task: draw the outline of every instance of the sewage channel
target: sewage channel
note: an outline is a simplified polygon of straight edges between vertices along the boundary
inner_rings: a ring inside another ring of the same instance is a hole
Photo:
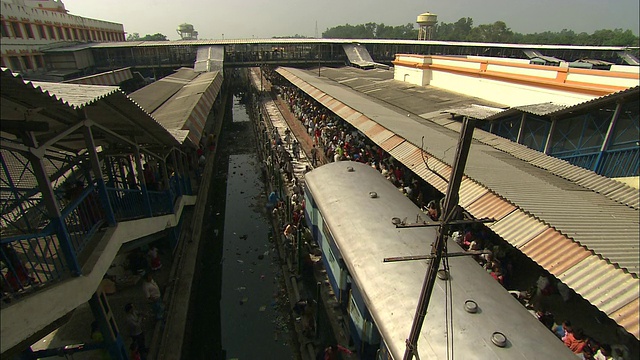
[[[198,278],[195,283],[192,304],[193,311],[188,336],[191,340],[185,352],[188,359],[295,359],[299,357],[293,339],[295,335],[289,316],[289,301],[287,297],[275,244],[269,241],[270,224],[265,211],[264,183],[261,178],[260,161],[256,153],[255,140],[249,116],[239,97],[233,97],[231,110],[227,112],[218,146],[218,152],[212,178],[202,234]]]

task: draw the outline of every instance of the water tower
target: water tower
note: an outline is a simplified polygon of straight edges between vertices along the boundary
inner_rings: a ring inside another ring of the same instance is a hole
[[[437,21],[437,15],[432,13],[427,12],[422,14],[418,15],[417,20],[418,26],[419,24],[418,40],[431,40],[434,26],[436,25]]]
[[[198,32],[194,30],[194,28],[192,24],[184,23],[178,26],[177,32],[180,36],[182,40],[197,40]]]

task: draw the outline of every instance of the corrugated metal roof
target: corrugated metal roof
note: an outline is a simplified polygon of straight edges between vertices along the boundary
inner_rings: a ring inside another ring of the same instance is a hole
[[[62,83],[80,84],[91,85],[96,85],[117,86],[125,81],[133,78],[130,66],[125,68],[118,69],[101,73],[78,78],[65,81],[62,81]]]
[[[189,130],[188,138],[192,146],[198,146],[209,113],[222,85],[222,75],[220,71],[208,72],[198,72],[192,69],[182,68],[175,73],[143,88],[130,95],[133,99],[140,102],[142,107],[146,109],[167,129],[182,130]]]
[[[626,306],[637,307],[638,290],[634,297],[620,301],[600,299],[590,284],[578,281],[568,274],[589,259],[593,265],[592,279],[607,278],[612,287],[626,285],[637,288],[639,279],[608,263],[616,263],[627,271],[638,273],[638,259],[629,253],[638,254],[639,235],[638,210],[615,202],[604,196],[546,170],[531,165],[495,147],[518,153],[522,156],[536,160],[541,159],[506,140],[480,133],[485,145],[474,141],[465,172],[468,177],[462,184],[460,192],[467,211],[477,218],[492,217],[498,221],[487,225],[497,234],[553,273],[563,277],[566,284],[602,310],[637,337],[638,333],[628,315],[619,314],[618,309],[624,308],[625,314],[632,314]],[[388,141],[378,144],[442,192],[446,189],[446,183],[431,171],[448,177],[453,154],[447,151],[453,147],[459,135],[453,131],[445,132],[437,124],[408,121],[405,116],[384,108],[371,100],[355,95],[346,89],[329,84],[300,70],[279,68],[278,72],[295,83],[306,83],[304,87],[308,90],[310,84],[340,100],[344,106],[331,105],[335,108],[349,107],[353,111],[361,112],[395,134],[393,148]],[[428,132],[427,144],[429,171],[423,163],[418,163],[420,136]],[[567,253],[567,258],[553,258],[550,254]],[[406,139],[396,146],[399,137]],[[614,248],[624,249],[626,256]],[[442,154],[435,158],[433,152]],[[613,234],[604,238],[602,234]]]
[[[546,114],[552,116],[561,116],[570,114],[602,103],[614,102],[620,98],[633,97],[638,97],[640,93],[640,86],[636,86],[625,90],[623,90],[610,94],[597,98],[593,99],[553,112]]]
[[[84,115],[80,115],[78,109],[86,110],[86,117],[97,124],[111,130],[128,139],[131,133],[137,133],[136,138],[140,144],[166,146],[178,146],[177,141],[159,123],[116,87],[86,85],[33,82],[26,81],[16,76],[6,69],[2,69],[2,79],[1,83],[3,104],[7,101],[17,102],[28,108],[35,109],[46,109],[37,120],[48,122],[49,131],[35,134],[39,143],[43,143],[56,134],[66,130],[70,126],[84,120]],[[84,141],[79,141],[69,138],[60,141],[69,148],[79,150],[87,148]],[[12,106],[2,106],[2,113],[3,119],[24,120],[24,115],[18,118],[12,111]]]
[[[192,80],[200,74],[191,68],[181,68],[172,74],[165,77],[130,94],[129,97],[135,101],[146,111],[151,114]]]
[[[501,112],[492,115],[486,118],[485,120],[489,121],[511,116],[515,114],[527,113],[539,116],[545,116],[561,110],[568,107],[565,105],[552,103],[551,101],[547,103],[542,103],[526,105],[516,106],[510,108]]]
[[[444,110],[443,109],[442,113],[447,113],[455,115],[465,116],[477,119],[482,120],[499,113],[503,112],[505,110],[502,108],[498,108],[480,105],[474,104],[470,104],[472,105]]]
[[[41,91],[63,101],[66,104],[75,108],[81,108],[91,104],[107,96],[120,91],[117,86],[88,85],[78,84],[72,84],[45,82],[39,82],[33,81],[32,83],[35,89],[41,89]]]
[[[543,116],[556,111],[566,108],[568,106],[561,104],[557,104],[550,102],[546,103],[543,103],[526,105],[522,105],[513,107],[513,109],[516,109],[526,113],[535,114],[533,115]]]

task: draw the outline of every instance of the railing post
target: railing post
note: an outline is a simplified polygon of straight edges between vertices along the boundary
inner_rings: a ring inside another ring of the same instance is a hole
[[[190,182],[190,163],[188,159],[188,155],[186,153],[181,155],[183,167],[183,193],[191,195],[192,193],[190,187],[191,187]]]
[[[96,149],[91,127],[86,125],[83,129],[85,141],[96,182],[102,206],[105,211],[108,223],[112,226],[116,225],[115,215],[111,205],[105,183],[102,174],[98,155]]]
[[[183,190],[181,186],[180,185],[180,173],[176,157],[176,151],[174,148],[171,152],[171,158],[174,168],[174,176],[175,186],[176,196],[180,196],[183,195]]]
[[[139,180],[142,191],[144,206],[147,216],[152,217],[152,210],[149,195],[144,176],[144,173],[141,161],[139,149],[137,143],[134,148],[134,154],[136,165],[136,169],[140,179]]]
[[[65,223],[60,210],[60,207],[54,193],[42,159],[40,156],[44,156],[44,151],[40,152],[33,151],[26,156],[30,161],[35,176],[42,194],[42,200],[46,208],[52,224],[54,228],[64,257],[69,268],[74,275],[81,275],[81,269]],[[37,150],[37,143],[33,133],[27,133],[25,137],[26,145],[31,147]]]
[[[168,190],[170,186],[169,183],[169,178],[167,168],[167,163],[166,158],[161,161],[162,171],[162,178],[163,188],[159,190]]]

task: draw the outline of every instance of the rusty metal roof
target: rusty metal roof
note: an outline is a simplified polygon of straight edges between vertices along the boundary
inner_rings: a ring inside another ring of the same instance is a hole
[[[638,338],[638,298],[640,291],[640,283],[638,279],[640,231],[637,206],[625,205],[621,199],[630,198],[629,192],[638,192],[616,181],[581,172],[578,180],[575,167],[540,153],[536,154],[523,146],[476,129],[465,173],[467,177],[461,186],[461,205],[476,218],[492,217],[498,220],[489,226],[496,233],[564,282],[570,287]],[[459,124],[441,121],[444,116],[435,108],[424,112],[435,116],[434,122],[401,114],[336,83],[320,79],[302,70],[279,68],[278,72],[294,84],[334,111],[364,133],[371,132],[377,125],[395,134],[376,143],[443,193],[447,185],[436,173],[446,178],[450,171],[458,135]],[[555,167],[572,169],[564,172],[565,178],[553,172]],[[607,194],[597,192],[594,188],[615,188]],[[424,133],[425,151],[420,150]],[[424,165],[422,152],[427,160],[428,166]],[[592,271],[580,271],[585,266]],[[443,97],[452,97],[445,93]]]

